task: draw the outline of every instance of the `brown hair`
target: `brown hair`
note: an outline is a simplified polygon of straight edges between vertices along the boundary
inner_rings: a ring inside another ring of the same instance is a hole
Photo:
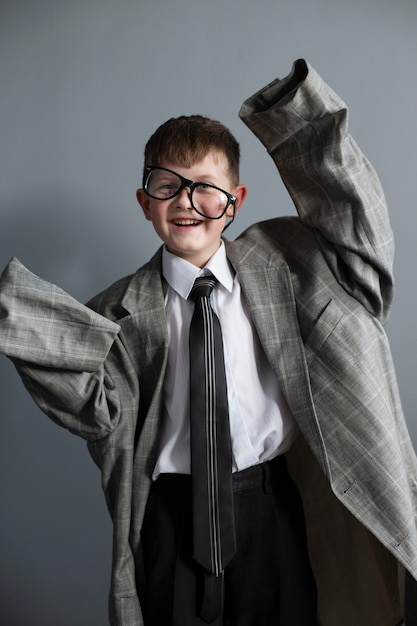
[[[203,160],[210,150],[215,150],[224,155],[228,164],[228,171],[233,184],[237,185],[239,181],[239,172],[240,150],[239,144],[230,131],[219,122],[200,115],[192,115],[169,119],[157,129],[147,142],[144,155],[145,165],[160,165],[163,159],[187,168]]]

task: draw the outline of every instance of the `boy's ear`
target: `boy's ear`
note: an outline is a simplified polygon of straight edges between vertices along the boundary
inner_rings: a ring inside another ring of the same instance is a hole
[[[238,184],[235,188],[233,192],[237,199],[236,202],[236,214],[238,213],[247,195],[248,189],[247,191],[247,186],[243,184]]]
[[[149,203],[150,199],[148,195],[145,193],[143,189],[138,189],[136,193],[137,200],[142,209],[146,219],[150,221],[151,219],[150,214]]]

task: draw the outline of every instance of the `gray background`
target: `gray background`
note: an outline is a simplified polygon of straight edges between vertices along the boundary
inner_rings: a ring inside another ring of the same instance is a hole
[[[413,441],[417,443],[416,406],[415,254],[416,222],[415,200],[417,127],[416,118],[417,0],[200,0],[3,0],[0,6],[0,120],[0,268],[15,254],[34,272],[59,285],[82,301],[146,261],[159,243],[135,202],[135,189],[140,183],[141,158],[145,141],[154,129],[171,115],[201,113],[221,119],[241,141],[243,156],[241,179],[249,185],[249,196],[231,233],[233,237],[252,221],[295,212],[267,154],[236,117],[242,100],[274,78],[288,74],[294,59],[305,56],[350,106],[352,132],[377,169],[388,197],[397,244],[396,270],[397,296],[388,328],[397,368],[402,397]],[[111,553],[111,527],[100,489],[100,477],[82,442],[51,423],[33,405],[9,362],[0,358],[0,622],[6,626],[101,626],[107,623],[107,595]]]

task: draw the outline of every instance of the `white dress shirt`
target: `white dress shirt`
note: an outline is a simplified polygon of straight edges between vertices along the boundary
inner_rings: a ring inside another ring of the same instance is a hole
[[[224,242],[203,270],[163,249],[163,275],[166,282],[165,301],[169,338],[169,351],[164,390],[163,421],[159,455],[153,475],[155,480],[160,473],[190,473],[189,386],[189,329],[194,307],[193,301],[187,299],[196,277],[210,271],[219,282],[211,295],[212,306],[219,318],[222,327],[233,456],[233,470],[238,471],[271,459],[289,449],[297,431],[296,423],[286,402],[280,391],[279,384],[265,355],[252,322],[239,282],[227,260]]]

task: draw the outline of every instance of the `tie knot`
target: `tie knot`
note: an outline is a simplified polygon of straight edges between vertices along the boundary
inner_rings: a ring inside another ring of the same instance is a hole
[[[209,297],[213,289],[218,282],[216,278],[211,274],[210,275],[198,277],[195,281],[191,291],[189,297],[190,298],[195,301],[200,298],[205,297]]]

